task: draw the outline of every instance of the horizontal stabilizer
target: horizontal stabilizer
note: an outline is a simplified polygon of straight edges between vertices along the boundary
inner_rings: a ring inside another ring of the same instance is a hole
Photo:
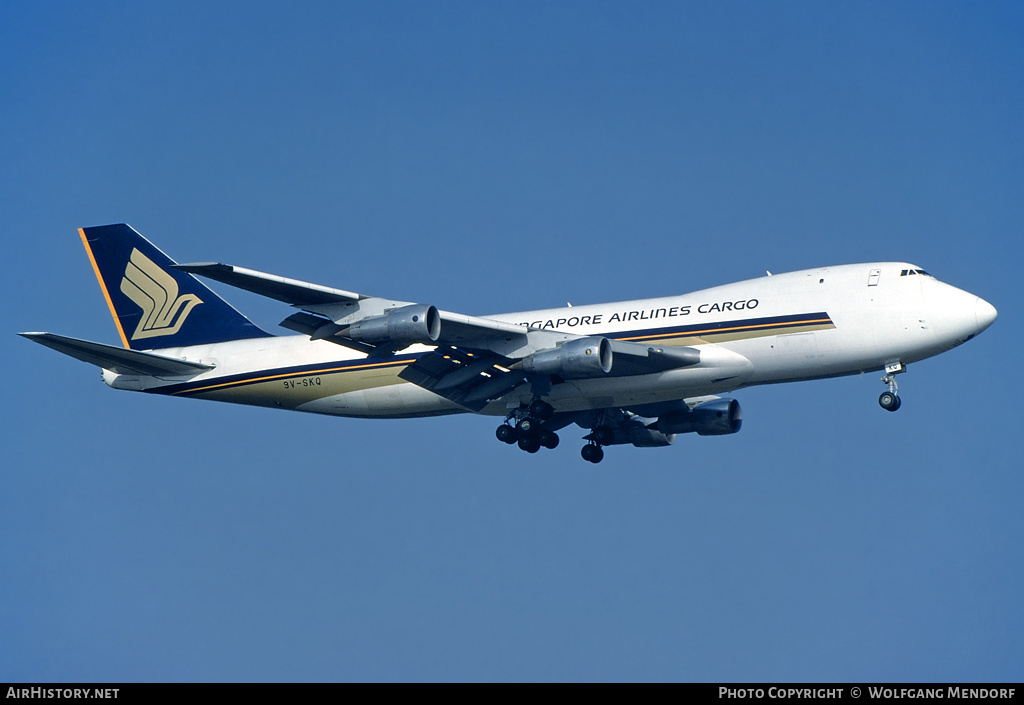
[[[178,376],[195,375],[214,367],[210,365],[172,358],[151,353],[122,348],[44,332],[26,332],[19,335],[62,353],[83,361],[120,374],[138,374],[154,376]]]
[[[193,263],[175,265],[176,269],[208,278],[261,295],[298,306],[315,305],[356,301],[363,297],[356,293],[287,278],[221,263]]]

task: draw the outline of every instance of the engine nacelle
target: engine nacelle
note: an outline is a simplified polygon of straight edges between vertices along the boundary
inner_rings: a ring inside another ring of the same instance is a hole
[[[689,411],[675,412],[660,416],[655,427],[664,434],[695,432],[699,435],[726,435],[738,432],[742,424],[742,414],[739,402],[735,399],[721,398],[700,404]]]
[[[527,373],[556,374],[566,379],[600,376],[611,372],[613,356],[609,340],[601,337],[588,337],[569,341],[559,347],[539,351],[523,359],[522,366]]]
[[[663,447],[671,445],[676,441],[676,434],[672,433],[666,434],[654,429],[642,428],[633,427],[627,431],[628,437],[628,442],[637,447]]]
[[[371,344],[388,343],[405,346],[415,343],[430,344],[440,337],[441,322],[438,310],[433,305],[411,305],[391,310],[384,315],[371,317],[356,322],[341,331],[340,334],[357,341]]]
[[[637,447],[662,447],[672,445],[676,439],[676,433],[665,434],[653,427],[649,428],[643,425],[644,420],[637,418],[627,425],[622,426],[612,429],[606,428],[601,438],[593,438],[603,445],[622,445],[631,444]],[[593,436],[587,436],[589,440]]]

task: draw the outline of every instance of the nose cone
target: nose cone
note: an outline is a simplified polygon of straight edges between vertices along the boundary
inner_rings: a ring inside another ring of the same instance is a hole
[[[991,325],[997,315],[996,309],[986,301],[972,293],[956,288],[932,279],[924,290],[927,302],[922,322],[926,321],[934,331],[941,350],[947,350],[968,341]]]
[[[977,327],[977,332],[980,333],[991,325],[997,317],[997,310],[988,302],[978,297],[975,304],[975,311]]]

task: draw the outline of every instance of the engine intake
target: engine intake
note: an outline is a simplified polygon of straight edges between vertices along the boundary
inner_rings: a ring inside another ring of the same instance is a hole
[[[603,376],[611,371],[613,360],[611,345],[608,339],[600,337],[589,337],[569,341],[556,348],[538,351],[522,360],[522,367],[527,373],[556,374],[566,379]]]
[[[356,322],[338,332],[339,334],[357,341],[371,344],[388,343],[405,346],[415,343],[430,344],[440,337],[441,322],[438,310],[433,305],[411,305],[394,309],[383,315],[371,317]]]
[[[659,417],[654,427],[665,434],[695,432],[699,435],[726,435],[738,432],[742,425],[742,414],[739,402],[735,399],[721,398],[700,404],[689,411],[674,412]]]

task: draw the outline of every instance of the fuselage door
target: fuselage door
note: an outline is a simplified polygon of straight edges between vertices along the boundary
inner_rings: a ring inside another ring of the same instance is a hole
[[[880,277],[881,271],[880,269],[871,269],[869,273],[868,286],[877,286]]]

